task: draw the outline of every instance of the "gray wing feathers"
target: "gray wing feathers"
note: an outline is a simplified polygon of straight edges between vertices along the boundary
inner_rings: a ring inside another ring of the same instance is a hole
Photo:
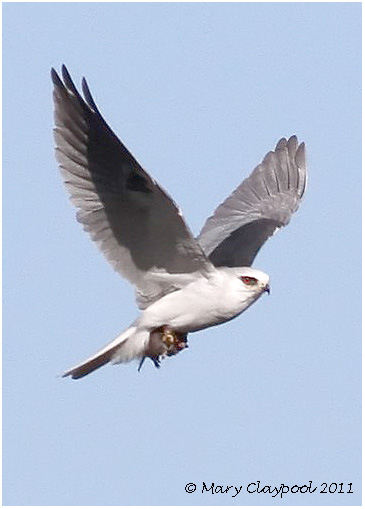
[[[63,65],[62,70],[63,82],[53,69],[52,78],[54,85],[56,155],[65,184],[71,196],[71,201],[78,209],[77,218],[116,270],[138,288],[140,306],[144,307],[168,291],[173,283],[173,274],[203,272],[211,265],[192,235],[174,202],[142,168],[105,122],[97,108],[84,78],[82,84],[85,100],[79,95],[67,70]],[[162,282],[154,278],[154,274],[172,274],[171,280]]]
[[[198,238],[199,244],[215,266],[250,266],[259,249],[268,238],[279,228],[287,224],[291,216],[297,209],[305,189],[306,179],[305,150],[304,142],[299,145],[295,135],[287,140],[283,138],[278,142],[274,151],[269,152],[248,178],[243,181],[240,185],[216,210],[213,215],[206,222]]]

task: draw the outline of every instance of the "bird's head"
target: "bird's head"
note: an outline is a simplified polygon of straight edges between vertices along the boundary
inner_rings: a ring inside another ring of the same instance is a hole
[[[248,267],[240,267],[234,269],[236,275],[240,280],[248,292],[251,292],[256,295],[260,295],[264,292],[270,293],[269,276],[263,272],[259,270]]]

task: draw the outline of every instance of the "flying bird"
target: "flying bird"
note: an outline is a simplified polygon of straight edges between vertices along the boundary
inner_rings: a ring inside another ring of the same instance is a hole
[[[264,293],[269,291],[269,275],[250,266],[263,243],[280,228],[286,225],[298,207],[304,192],[306,183],[305,144],[299,143],[296,136],[280,139],[276,146],[226,200],[220,205],[206,222],[197,238],[193,236],[178,207],[167,193],[141,166],[106,123],[94,101],[84,77],[82,81],[83,98],[78,92],[65,66],[62,66],[62,79],[53,68],[51,74],[54,87],[55,123],[54,134],[57,161],[72,203],[77,207],[77,219],[116,271],[135,287],[137,304],[141,312],[137,319],[122,333],[98,352],[67,371],[63,375],[78,379],[107,363],[120,363],[138,359],[140,368],[146,358],[150,358],[158,368],[162,359],[178,353],[187,347],[187,334],[223,323],[240,315]]]

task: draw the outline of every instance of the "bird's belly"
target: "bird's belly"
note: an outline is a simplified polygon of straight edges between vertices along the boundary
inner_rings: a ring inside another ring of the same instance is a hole
[[[240,314],[247,306],[247,301],[240,298],[232,299],[231,295],[226,296],[224,291],[220,292],[212,292],[208,285],[206,288],[199,287],[199,292],[194,291],[194,287],[187,288],[168,294],[145,310],[141,318],[146,326],[151,328],[160,326],[166,324],[174,330],[185,333],[192,332],[228,321]]]
[[[223,323],[232,319],[239,315],[244,309],[244,305],[235,304],[235,305],[230,304],[229,306],[224,302],[204,301],[206,302],[198,301],[195,308],[183,313],[171,321],[171,327],[179,331],[186,332],[192,332]],[[189,328],[186,331],[184,327]]]

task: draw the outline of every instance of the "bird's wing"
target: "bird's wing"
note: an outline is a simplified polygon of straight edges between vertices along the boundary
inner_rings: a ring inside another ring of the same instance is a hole
[[[248,178],[244,180],[234,192],[220,205],[206,222],[197,239],[206,254],[215,266],[226,266],[230,267],[245,266],[250,266],[259,250],[266,240],[279,228],[288,224],[291,216],[297,209],[305,189],[306,182],[305,143],[298,145],[297,136],[292,136],[288,140],[284,138],[279,141],[274,151],[269,152]]]
[[[180,285],[174,283],[174,275],[203,273],[212,266],[186,224],[177,206],[167,194],[142,168],[105,122],[97,108],[84,78],[82,84],[85,101],[79,94],[65,66],[62,66],[62,79],[52,68],[52,78],[54,86],[55,124],[54,132],[57,158],[61,172],[73,204],[78,208],[77,218],[115,269],[135,286],[140,307],[144,307]]]

